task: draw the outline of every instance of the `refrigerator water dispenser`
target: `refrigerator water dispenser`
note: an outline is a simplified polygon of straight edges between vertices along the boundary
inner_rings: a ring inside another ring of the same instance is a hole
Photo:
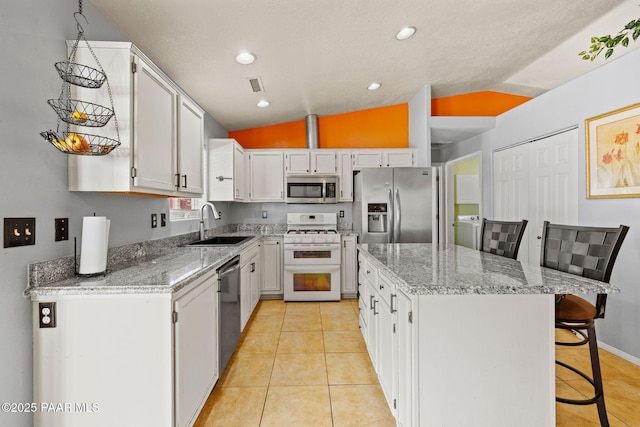
[[[380,203],[378,204],[368,204],[368,233],[387,233],[387,203]]]

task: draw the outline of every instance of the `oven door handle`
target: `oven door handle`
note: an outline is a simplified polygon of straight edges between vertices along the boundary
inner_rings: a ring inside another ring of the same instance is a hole
[[[283,248],[286,252],[286,250],[310,250],[308,251],[319,250],[333,249],[340,250],[340,243],[329,243],[307,244],[299,244],[297,243],[293,244],[289,244],[285,243]]]
[[[307,272],[316,273],[325,273],[340,272],[340,264],[330,264],[324,265],[320,264],[316,265],[298,265],[284,264],[284,269],[285,271],[294,273],[298,272],[303,273]]]

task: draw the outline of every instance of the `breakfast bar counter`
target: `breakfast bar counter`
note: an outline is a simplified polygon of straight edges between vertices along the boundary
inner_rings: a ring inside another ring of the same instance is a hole
[[[619,292],[614,286],[593,280],[454,245],[408,244],[360,244],[358,285],[361,329],[385,395],[399,425],[426,426],[555,426],[555,387],[554,302],[556,293],[594,294]]]

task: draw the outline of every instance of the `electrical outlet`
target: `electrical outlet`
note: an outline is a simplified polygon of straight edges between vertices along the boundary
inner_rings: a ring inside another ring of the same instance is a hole
[[[219,211],[218,214],[219,218],[217,219],[221,220],[222,218],[222,211]]]
[[[41,302],[38,304],[39,316],[39,328],[56,328],[56,302]]]
[[[340,210],[339,212],[339,216],[340,218],[344,218],[344,210]]]
[[[156,213],[152,213],[151,216],[151,228],[157,228],[157,224],[158,218],[157,220],[157,215]]]
[[[262,218],[266,218],[264,219],[268,218],[268,211],[264,210],[260,211],[262,212]]]
[[[35,244],[35,225],[36,218],[4,218],[4,248],[31,245]]]
[[[167,225],[166,222],[166,213],[161,213],[161,227],[165,227]]]
[[[68,218],[55,218],[55,241],[64,241],[69,239],[68,234]]]

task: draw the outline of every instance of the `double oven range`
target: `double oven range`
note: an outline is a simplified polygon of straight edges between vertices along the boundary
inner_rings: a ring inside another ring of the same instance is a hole
[[[287,231],[283,238],[284,262],[284,301],[340,301],[340,276],[341,262],[340,235],[337,231],[337,213],[288,213],[287,218]]]

